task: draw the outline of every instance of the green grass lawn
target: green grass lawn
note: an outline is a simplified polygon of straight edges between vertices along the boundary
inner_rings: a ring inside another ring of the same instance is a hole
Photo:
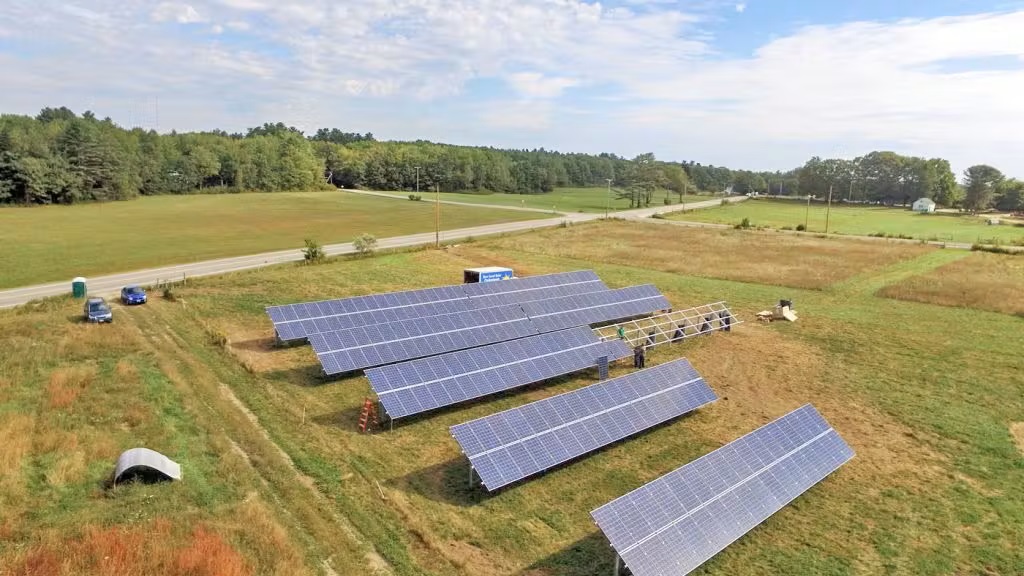
[[[970,243],[990,243],[993,239],[1003,243],[1024,242],[1024,228],[1010,225],[992,226],[986,224],[983,218],[968,215],[916,214],[907,209],[899,208],[847,206],[833,204],[829,218],[829,233],[860,235],[887,234],[895,236],[902,235],[918,239]],[[764,200],[751,200],[746,202],[701,211],[670,215],[671,219],[714,223],[737,224],[747,217],[752,225],[774,228],[796,227],[807,222],[808,232],[825,232],[827,207],[819,203],[812,204],[808,212],[806,204],[794,201]]]
[[[68,280],[77,275],[107,274],[157,266],[301,247],[307,237],[325,244],[349,241],[365,231],[380,238],[434,230],[434,208],[426,203],[402,202],[338,192],[311,192],[307,193],[266,193],[148,197],[130,201],[82,205],[0,209],[0,241],[7,247],[0,256],[0,289],[51,281]],[[544,218],[540,215],[508,210],[488,210],[469,207],[442,206],[442,228],[451,229],[502,222]]]
[[[609,205],[611,211],[616,211],[629,209],[629,200],[615,198],[614,190],[609,203],[607,188],[595,187],[586,188],[560,188],[545,194],[514,194],[492,193],[483,194],[461,193],[440,193],[440,200],[499,206],[511,206],[567,212],[603,213]],[[708,200],[710,196],[685,195],[682,200],[689,202]],[[658,205],[662,205],[665,197],[665,191],[655,194],[654,200]],[[434,193],[422,191],[423,201],[428,201],[434,198]],[[672,193],[668,193],[673,204],[679,204],[679,195]],[[408,193],[400,192],[387,192],[397,196],[408,197]]]

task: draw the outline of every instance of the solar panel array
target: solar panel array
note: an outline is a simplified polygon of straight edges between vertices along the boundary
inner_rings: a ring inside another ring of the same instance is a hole
[[[808,404],[722,447],[593,511],[592,516],[634,576],[676,576],[689,573],[851,459],[855,454],[813,407]]]
[[[340,331],[311,334],[308,338],[326,373],[330,375],[466,349],[592,323],[604,322],[651,312],[669,304],[653,286],[647,285],[589,294],[584,294],[538,302],[531,302],[383,324],[359,327]],[[527,309],[537,314],[536,320],[527,317]],[[575,310],[580,314],[567,314]]]
[[[310,335],[309,340],[327,375],[336,374],[505,341],[538,334],[523,312],[520,305],[505,306],[384,324]]]
[[[278,337],[284,341],[307,339],[312,334],[343,330],[365,326],[418,319],[448,314],[459,313],[518,303],[549,299],[609,290],[600,279],[561,285],[530,288],[509,292],[470,298],[463,298],[390,308],[380,309],[341,315],[284,322],[277,326]]]
[[[324,301],[267,307],[267,312],[275,326],[279,338],[284,341],[304,340],[310,334],[390,321],[430,316],[492,306],[608,289],[593,271],[585,270],[514,279],[506,281],[456,285]],[[530,299],[532,291],[547,291]],[[503,300],[495,297],[503,294],[509,295]]]
[[[612,291],[600,292],[524,304],[523,308],[540,332],[555,330],[568,327],[594,324],[649,314],[654,311],[668,309],[671,305],[655,286],[649,284],[630,287]]]
[[[602,342],[587,326],[565,330],[369,369],[366,376],[390,418],[400,418],[538,382],[595,366],[600,355],[615,360],[627,357],[631,354],[630,348],[620,340]]]
[[[716,396],[687,360],[677,360],[498,413],[452,427],[451,432],[488,490],[492,491],[632,435],[716,400]]]

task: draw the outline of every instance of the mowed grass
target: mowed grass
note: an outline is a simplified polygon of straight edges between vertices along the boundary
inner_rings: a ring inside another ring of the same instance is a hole
[[[1024,571],[1024,503],[1017,494],[1024,477],[1024,461],[1011,433],[1024,418],[1024,390],[1015,353],[1024,345],[1018,317],[875,298],[873,286],[946,261],[947,252],[902,245],[909,253],[856,273],[837,275],[832,285],[784,289],[746,279],[724,279],[730,268],[788,256],[783,252],[756,254],[761,236],[747,235],[754,249],[745,261],[727,261],[737,247],[728,241],[708,241],[701,231],[685,230],[665,242],[702,245],[716,274],[672,269],[680,257],[675,251],[652,251],[641,233],[626,233],[622,223],[600,222],[544,234],[524,234],[437,251],[392,254],[368,260],[342,259],[320,266],[290,266],[198,280],[179,292],[186,306],[169,305],[131,310],[144,333],[170,334],[196,356],[236,375],[228,383],[271,436],[326,498],[330,511],[348,519],[359,538],[373,548],[365,563],[398,574],[580,576],[610,572],[614,555],[589,516],[589,511],[807,402],[813,403],[858,453],[854,460],[700,568],[701,574],[1016,574]],[[356,427],[363,400],[373,394],[363,376],[325,382],[309,346],[275,349],[263,306],[305,299],[456,283],[464,266],[509,264],[520,276],[592,267],[612,287],[654,282],[678,308],[725,299],[746,322],[733,331],[653,350],[649,363],[689,357],[721,399],[700,411],[494,494],[467,487],[468,466],[448,431],[448,426],[595,382],[595,375],[587,373],[400,422],[393,432],[360,435]],[[758,325],[752,315],[782,297],[794,299],[799,322]],[[614,237],[634,260],[589,255],[584,247]],[[835,240],[826,263],[846,269],[842,240]],[[210,334],[225,336],[230,360],[224,357]],[[561,251],[535,251],[536,243],[560,246]],[[668,226],[644,228],[659,240]],[[860,262],[862,247],[851,242],[850,253]]]
[[[0,254],[0,289],[50,281],[70,280],[73,276],[107,274],[158,266],[302,247],[307,237],[324,244],[346,242],[365,232],[381,238],[434,230],[434,208],[423,203],[401,202],[341,192],[308,192],[144,197],[131,201],[84,205],[0,209],[0,241],[9,247]],[[543,214],[443,205],[441,223],[444,230],[504,222],[543,218]]]
[[[945,241],[963,243],[1011,243],[1024,241],[1024,228],[1011,225],[988,225],[982,217],[968,215],[936,214],[917,214],[905,208],[892,208],[873,206],[847,206],[834,203],[828,216],[829,233],[866,236],[876,234],[901,235],[915,239]],[[751,225],[780,229],[786,227],[794,229],[805,222],[808,211],[806,204],[796,201],[757,199],[712,209],[670,215],[671,219],[736,225],[748,218]],[[827,207],[820,203],[811,203],[807,220],[808,232],[825,232]]]
[[[78,304],[61,299],[0,314],[0,329],[5,335],[0,354],[0,541],[0,575],[114,575],[144,573],[190,576],[237,576],[247,574],[313,574],[319,558],[326,558],[305,531],[292,527],[298,515],[281,505],[295,500],[288,487],[276,488],[271,482],[292,481],[257,435],[231,435],[230,403],[208,396],[199,403],[190,366],[171,359],[122,316],[110,326],[85,325],[73,317]],[[162,452],[182,465],[182,481],[160,485],[126,484],[110,486],[116,459],[123,450],[143,446]],[[159,335],[160,348],[175,349],[176,343]],[[344,546],[331,553],[345,554]]]
[[[606,187],[585,187],[583,188],[558,188],[549,193],[539,194],[469,193],[442,193],[438,195],[442,201],[450,201],[495,206],[508,206],[529,208],[548,211],[567,212],[603,213],[607,209],[614,211],[629,210],[630,202],[626,199],[617,199],[614,190],[610,196]],[[687,202],[695,202],[711,199],[711,196],[684,195],[682,201]],[[666,190],[656,193],[651,205],[663,206]],[[423,202],[429,202],[435,198],[435,192],[422,191]],[[679,194],[667,193],[672,205],[681,205]],[[409,193],[401,192],[386,192],[397,197],[408,198]]]
[[[889,298],[966,308],[973,308],[1018,315],[1024,318],[1024,257],[978,252],[973,252],[970,256],[883,288],[878,294]]]
[[[798,236],[765,231],[707,230],[665,224],[656,226],[641,222],[613,221],[598,229],[588,226],[542,231],[533,234],[496,239],[486,244],[490,250],[488,257],[500,262],[506,253],[525,253],[566,258],[586,262],[612,263],[655,271],[796,288],[821,289],[868,270],[875,270],[937,250],[931,247],[880,242]]]

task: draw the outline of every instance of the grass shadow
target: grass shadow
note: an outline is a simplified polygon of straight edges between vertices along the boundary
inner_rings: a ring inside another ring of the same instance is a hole
[[[237,349],[251,352],[270,353],[283,348],[277,345],[275,337],[266,337],[234,342],[229,343],[231,347]]]
[[[336,428],[343,431],[352,432],[358,432],[358,426],[362,411],[362,405],[348,407],[338,411],[312,417],[311,421],[319,425]]]
[[[295,386],[304,388],[317,387],[336,382],[338,378],[325,376],[321,367],[319,364],[313,364],[294,367],[285,369],[275,370],[263,373],[265,377]]]
[[[589,576],[605,574],[611,574],[614,566],[615,554],[604,535],[599,531],[595,531],[559,551],[536,562],[516,574],[518,576],[545,576],[549,575],[568,576]],[[626,576],[631,573],[624,567],[620,567],[619,575]]]
[[[388,486],[415,493],[438,502],[465,507],[473,506],[485,501],[490,497],[487,491],[479,482],[479,478],[474,474],[474,483],[472,488],[469,483],[469,461],[463,457],[458,457],[410,473],[388,481]]]

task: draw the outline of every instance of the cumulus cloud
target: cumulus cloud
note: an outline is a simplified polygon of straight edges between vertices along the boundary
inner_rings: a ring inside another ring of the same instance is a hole
[[[5,59],[4,67],[23,89],[0,92],[0,110],[22,112],[68,98],[83,102],[97,91],[129,99],[141,91],[173,93],[181,102],[207,102],[208,106],[182,107],[179,129],[223,127],[231,130],[272,119],[349,127],[354,120],[378,134],[399,133],[428,105],[450,116],[428,126],[424,137],[443,140],[477,121],[491,133],[473,132],[481,144],[502,144],[504,131],[526,129],[568,149],[643,152],[646,146],[668,159],[722,153],[706,161],[769,168],[797,164],[809,154],[886,147],[913,153],[947,156],[959,164],[983,160],[1024,176],[1024,149],[1008,127],[1024,125],[1024,108],[1016,104],[1024,88],[1024,70],[1005,63],[1024,56],[1024,11],[892,22],[860,22],[799,28],[765,43],[746,58],[726,58],[705,23],[723,13],[746,11],[746,2],[630,0],[618,5],[582,0],[445,0],[330,2],[323,0],[195,0],[150,4],[112,0],[90,0],[88,10],[60,0],[0,5],[0,30],[14,54],[32,55]],[[212,35],[185,41],[170,23],[210,23]],[[498,96],[477,89],[479,79],[502,82],[513,94]],[[572,110],[601,116],[602,125],[582,128]],[[1001,57],[1001,68],[985,68],[984,61]]]
[[[577,81],[570,78],[548,77],[541,73],[533,72],[512,73],[506,78],[506,82],[514,89],[526,97],[541,98],[551,98],[559,96],[567,88],[577,85]]]
[[[185,24],[200,23],[205,21],[204,19],[194,7],[188,4],[168,2],[161,2],[154,10],[151,16],[153,20],[158,22],[169,21],[175,21],[181,24]]]

